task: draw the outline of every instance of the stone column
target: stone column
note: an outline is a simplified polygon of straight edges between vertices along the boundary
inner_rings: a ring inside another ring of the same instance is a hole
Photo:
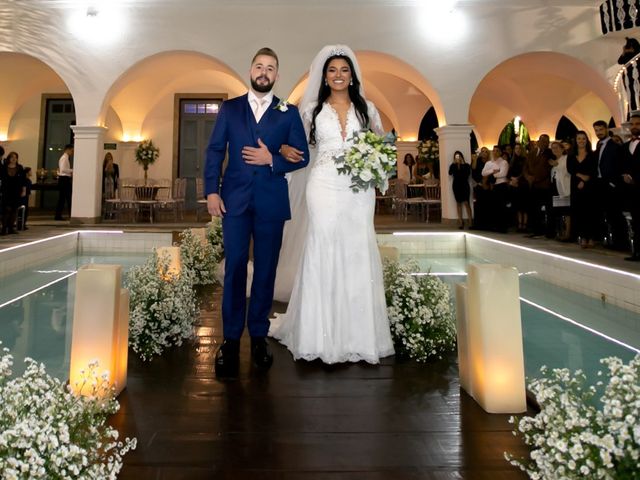
[[[469,124],[463,125],[448,125],[434,129],[438,135],[440,163],[440,177],[442,208],[442,220],[443,224],[453,224],[457,222],[457,210],[452,188],[452,179],[448,173],[455,151],[461,151],[467,163],[471,162],[470,136],[473,126]]]
[[[76,125],[71,127],[74,133],[73,182],[71,220],[71,224],[98,223],[101,218],[102,176],[102,164],[103,140],[106,127],[98,126],[82,126]]]

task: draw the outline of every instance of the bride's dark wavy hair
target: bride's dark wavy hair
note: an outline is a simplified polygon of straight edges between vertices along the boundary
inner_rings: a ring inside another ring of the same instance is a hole
[[[367,105],[365,100],[360,93],[360,85],[361,83],[356,74],[352,60],[347,55],[333,55],[327,59],[323,67],[321,85],[318,94],[317,104],[313,111],[311,125],[310,124],[309,145],[316,145],[315,130],[316,132],[316,118],[322,109],[324,103],[330,95],[331,89],[324,81],[330,62],[335,59],[344,59],[347,63],[351,71],[352,81],[353,84],[348,86],[348,91],[350,99],[354,106],[356,114],[362,125],[368,128],[369,124],[369,119]]]

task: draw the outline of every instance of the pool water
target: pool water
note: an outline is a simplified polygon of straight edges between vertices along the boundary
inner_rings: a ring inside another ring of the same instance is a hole
[[[590,382],[597,383],[597,372],[603,370],[600,359],[615,355],[628,363],[640,349],[640,331],[633,325],[640,325],[640,315],[630,311],[543,281],[534,274],[520,274],[521,313],[526,377],[531,378],[540,376],[540,367],[582,369]],[[469,263],[483,263],[473,258],[414,256],[410,257],[417,261],[421,271],[436,274],[450,285],[466,281],[466,270]],[[410,258],[402,255],[401,259]]]
[[[639,315],[632,312],[542,281],[534,274],[520,274],[521,307],[526,376],[536,378],[542,365],[584,370],[594,384],[597,371],[601,370],[600,359],[609,356],[616,356],[629,361],[640,347]],[[75,284],[75,273],[78,267],[89,263],[122,264],[124,273],[133,265],[144,263],[149,254],[133,254],[69,256],[20,274],[11,275],[0,280],[0,338],[5,346],[10,348],[15,358],[14,372],[19,375],[24,369],[21,358],[30,357],[44,363],[51,374],[61,379],[66,379],[69,365]],[[429,272],[439,276],[450,285],[466,281],[467,264],[481,260],[449,256],[411,255],[418,263],[420,272]],[[401,256],[402,261],[410,256]]]
[[[24,371],[23,358],[30,357],[45,364],[48,373],[64,381],[68,377],[74,301],[73,296],[75,289],[75,273],[79,267],[90,263],[109,264],[119,264],[123,266],[123,272],[127,271],[131,266],[144,263],[149,254],[126,254],[122,255],[93,255],[71,256],[52,262],[29,271],[7,276],[0,281],[0,339],[4,346],[10,349],[14,357],[13,373],[17,376]]]

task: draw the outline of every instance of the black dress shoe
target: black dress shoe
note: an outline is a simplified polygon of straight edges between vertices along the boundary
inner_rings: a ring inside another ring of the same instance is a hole
[[[238,377],[239,369],[239,340],[224,340],[223,344],[221,345],[216,354],[215,361],[215,373],[217,378],[222,379],[234,379]]]
[[[252,337],[251,342],[251,356],[253,365],[257,368],[263,370],[268,370],[271,366],[273,362],[273,356],[269,348],[266,338],[262,337]]]
[[[635,262],[640,262],[640,255],[634,255],[632,256],[623,258],[625,259],[623,260]]]

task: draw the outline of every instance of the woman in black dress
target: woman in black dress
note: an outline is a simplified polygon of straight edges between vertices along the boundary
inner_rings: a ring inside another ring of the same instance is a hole
[[[454,159],[449,169],[449,175],[453,175],[453,180],[452,187],[457,206],[457,210],[460,230],[464,228],[464,224],[462,208],[464,206],[466,210],[470,226],[472,223],[472,214],[469,201],[470,197],[470,189],[469,178],[471,174],[471,168],[469,164],[465,162],[463,154],[459,151],[454,152]]]
[[[508,177],[509,177],[509,185],[512,208],[516,213],[517,219],[517,232],[524,232],[527,230],[528,216],[527,212],[529,208],[528,202],[529,196],[529,185],[523,174],[523,169],[526,158],[522,145],[518,143],[513,150],[513,155],[510,161]]]
[[[596,235],[596,223],[593,217],[596,206],[594,197],[595,193],[593,180],[597,177],[597,157],[591,148],[591,144],[586,132],[579,130],[576,134],[576,142],[577,150],[575,155],[569,155],[567,159],[567,169],[571,176],[571,188],[570,198],[571,220],[575,235],[577,235],[582,248],[593,246],[593,240]]]
[[[0,180],[3,201],[2,208],[2,228],[0,232],[1,235],[18,233],[14,227],[16,220],[17,209],[20,204],[20,198],[26,195],[26,190],[24,173],[24,169],[18,162],[18,154],[15,152],[10,152],[4,160],[0,170]]]

